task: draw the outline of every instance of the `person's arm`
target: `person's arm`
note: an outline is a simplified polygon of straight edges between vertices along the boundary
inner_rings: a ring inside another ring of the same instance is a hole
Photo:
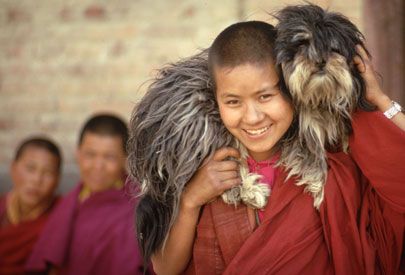
[[[178,216],[170,231],[165,247],[160,250],[152,256],[153,268],[156,274],[178,274],[185,269],[192,255],[192,250],[195,234],[199,213],[200,208],[193,208],[186,206],[182,202],[180,207]]]
[[[350,153],[353,159],[376,193],[385,203],[389,207],[399,213],[405,213],[405,186],[404,182],[405,174],[404,164],[405,148],[405,140],[404,113],[398,113],[389,121],[381,112],[385,112],[389,107],[391,103],[389,99],[381,90],[376,80],[375,75],[369,60],[363,49],[358,49],[359,54],[364,58],[364,65],[359,56],[355,61],[363,75],[366,82],[367,88],[366,99],[377,106],[380,112],[366,112],[360,110],[354,113],[352,117],[352,123],[353,133],[349,138]]]
[[[354,62],[359,70],[366,84],[366,99],[371,103],[377,107],[379,111],[384,112],[388,110],[392,105],[392,101],[382,90],[377,80],[376,75],[374,70],[370,59],[365,51],[361,46],[357,46],[356,49],[359,56],[354,58]],[[405,113],[400,112],[391,118],[391,121],[401,129],[405,132]]]
[[[184,271],[191,258],[193,245],[200,211],[202,206],[211,201],[228,189],[241,184],[238,169],[238,162],[230,160],[224,160],[228,157],[239,158],[239,153],[236,149],[230,148],[223,148],[216,151],[212,159],[202,165],[187,185],[182,195],[179,212],[176,220],[169,233],[165,246],[152,256],[152,260],[154,271],[158,274],[178,274]]]
[[[380,94],[377,98],[372,101],[370,100],[378,109],[379,111],[384,112],[388,110],[392,105],[392,100],[386,95],[381,92],[383,94]],[[391,118],[391,121],[401,129],[405,132],[405,115],[403,112],[399,112]]]

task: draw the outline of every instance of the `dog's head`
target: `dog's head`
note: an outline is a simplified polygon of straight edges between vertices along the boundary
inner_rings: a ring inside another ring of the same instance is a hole
[[[352,61],[356,54],[355,46],[359,44],[364,47],[362,32],[344,16],[340,14],[326,11],[315,5],[310,4],[299,6],[288,6],[275,15],[279,22],[277,26],[278,34],[275,48],[277,63],[281,67],[285,81],[296,104],[312,108],[324,108],[334,112],[351,112],[357,105],[366,109],[369,107],[364,99],[365,85],[363,79]]]

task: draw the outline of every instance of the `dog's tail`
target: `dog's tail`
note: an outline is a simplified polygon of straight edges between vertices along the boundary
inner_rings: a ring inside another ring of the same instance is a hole
[[[170,225],[172,214],[172,206],[166,204],[165,202],[157,200],[148,194],[145,194],[140,200],[136,209],[136,232],[140,251],[143,257],[145,270],[148,267],[151,257],[164,243]]]

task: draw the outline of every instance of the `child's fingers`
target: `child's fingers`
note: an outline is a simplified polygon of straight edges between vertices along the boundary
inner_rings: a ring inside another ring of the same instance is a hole
[[[229,157],[233,157],[237,159],[241,158],[240,157],[240,154],[238,150],[234,148],[230,147],[226,147],[219,149],[215,152],[213,156],[213,160],[220,161],[224,160]]]
[[[218,162],[216,166],[218,171],[238,171],[239,169],[239,163],[237,161],[233,160],[224,160],[226,161],[222,161]]]
[[[235,171],[224,171],[226,172],[221,172],[219,175],[220,180],[223,181],[229,180],[232,179],[240,179],[239,173],[238,173]]]
[[[368,61],[369,59],[368,55],[364,48],[360,45],[356,45],[356,51],[361,58],[365,61]]]
[[[242,182],[240,178],[234,178],[226,180],[225,180],[221,182],[221,186],[223,192],[224,191],[236,186],[241,185]]]
[[[355,64],[360,72],[360,73],[364,73],[366,71],[366,67],[364,61],[359,57],[361,56],[355,56],[353,59],[354,64]]]

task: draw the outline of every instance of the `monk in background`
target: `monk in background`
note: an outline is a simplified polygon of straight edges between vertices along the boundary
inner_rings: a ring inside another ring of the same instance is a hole
[[[76,156],[80,172],[81,180],[72,191],[63,198],[51,216],[26,266],[28,272],[40,272],[54,274],[95,274],[100,275],[107,274],[141,274],[143,267],[136,240],[133,220],[134,203],[125,192],[124,184],[126,177],[126,144],[128,137],[127,125],[115,115],[101,114],[90,118],[85,124],[80,133]]]
[[[55,190],[58,184],[62,160],[61,154],[59,148],[52,142],[46,138],[38,137],[25,140],[18,148],[13,161],[10,167],[10,172],[13,185],[13,189],[4,196],[0,196],[0,274],[4,275],[9,274],[17,275],[24,274],[24,265],[32,250],[34,245],[48,218],[50,212],[56,203]]]

